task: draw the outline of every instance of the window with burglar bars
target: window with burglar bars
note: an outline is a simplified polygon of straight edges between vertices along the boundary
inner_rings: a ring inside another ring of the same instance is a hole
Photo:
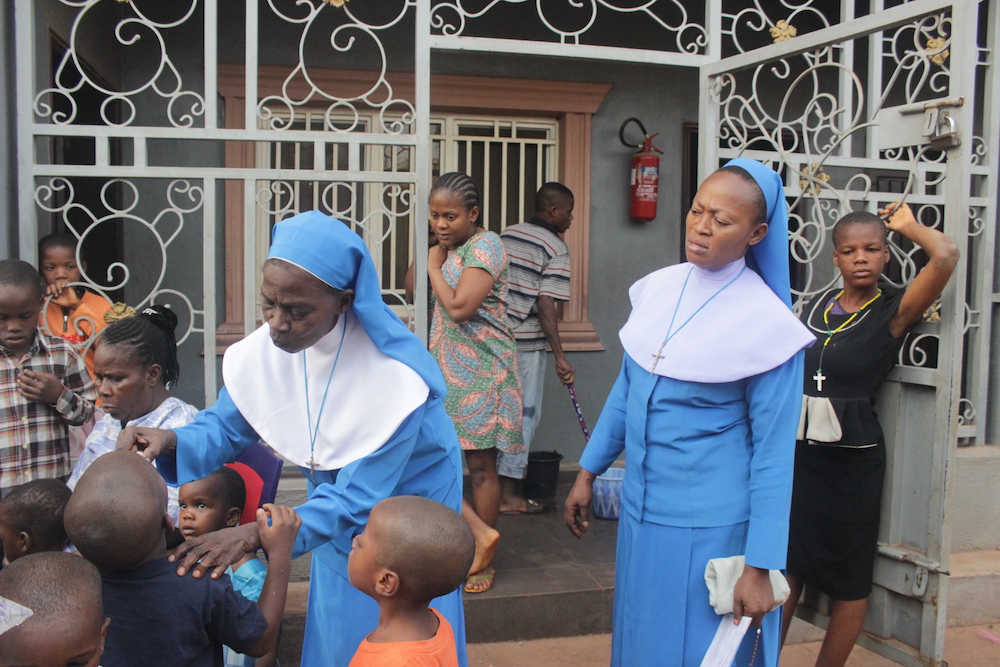
[[[310,170],[319,164],[332,175],[330,181],[285,180],[262,183],[257,192],[258,265],[263,261],[272,225],[291,214],[316,208],[344,220],[365,239],[378,268],[387,303],[396,307],[402,298],[404,277],[413,258],[415,233],[430,232],[424,221],[415,222],[409,208],[413,190],[409,184],[350,182],[336,179],[336,173],[348,169],[348,145],[324,141],[325,153],[318,164],[312,143],[276,141],[258,144],[256,153],[258,169]],[[544,182],[557,179],[558,121],[544,118],[498,118],[458,115],[435,115],[429,124],[432,137],[432,179],[452,170],[471,174],[480,187],[482,200],[481,225],[499,234],[505,227],[527,220],[534,213],[534,194]],[[359,169],[369,171],[412,172],[413,147],[392,145],[388,134],[386,145],[368,145],[361,151]],[[303,113],[300,109],[290,129],[325,131],[329,121],[322,111]],[[378,132],[381,125],[374,117],[363,117],[331,121],[339,131]]]

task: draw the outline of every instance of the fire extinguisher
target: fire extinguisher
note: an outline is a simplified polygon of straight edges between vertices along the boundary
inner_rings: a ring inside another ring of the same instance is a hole
[[[656,153],[663,153],[651,143],[658,133],[648,134],[642,122],[635,118],[629,118],[620,127],[620,140],[623,145],[641,149],[632,158],[630,185],[630,218],[637,221],[651,221],[656,217],[657,209],[659,158]],[[635,123],[643,134],[644,139],[642,144],[626,142],[625,129],[631,123]]]

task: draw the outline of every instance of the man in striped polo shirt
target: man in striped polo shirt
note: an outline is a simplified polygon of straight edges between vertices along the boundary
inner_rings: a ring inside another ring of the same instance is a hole
[[[574,371],[563,352],[558,333],[556,302],[570,300],[570,267],[568,245],[559,237],[569,228],[573,218],[574,198],[572,192],[560,183],[548,182],[539,189],[535,198],[535,215],[527,222],[509,227],[500,235],[509,258],[508,317],[513,327],[518,349],[518,367],[523,393],[523,432],[525,452],[514,455],[498,452],[497,464],[501,488],[501,512],[507,514],[531,513],[543,510],[537,503],[516,495],[515,480],[524,479],[527,465],[527,454],[540,413],[547,348],[551,349],[555,358],[557,375],[565,385],[573,381]]]

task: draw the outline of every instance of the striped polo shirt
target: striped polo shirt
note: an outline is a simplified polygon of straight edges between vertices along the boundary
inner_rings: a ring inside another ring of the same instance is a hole
[[[568,246],[558,235],[548,222],[535,216],[530,221],[509,227],[500,235],[509,258],[508,281],[508,317],[513,327],[519,351],[547,350],[548,344],[539,322],[536,305],[538,296],[546,295],[560,301],[568,301],[570,297],[570,267]]]

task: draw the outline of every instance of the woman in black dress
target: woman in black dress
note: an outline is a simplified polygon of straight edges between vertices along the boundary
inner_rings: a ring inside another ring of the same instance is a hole
[[[796,451],[787,572],[791,593],[783,609],[783,642],[804,584],[809,583],[834,599],[829,626],[816,663],[816,667],[843,667],[862,628],[872,584],[885,464],[885,441],[874,409],[875,393],[895,365],[905,335],[943,291],[959,259],[958,247],[942,233],[918,223],[907,205],[893,205],[878,213],[891,215],[886,223],[869,212],[853,212],[840,219],[833,228],[833,261],[843,277],[843,288],[827,290],[808,303],[801,320],[816,334],[817,343],[805,351],[804,404]],[[928,261],[906,290],[879,289],[878,280],[889,257],[887,231],[896,231],[928,253]]]

